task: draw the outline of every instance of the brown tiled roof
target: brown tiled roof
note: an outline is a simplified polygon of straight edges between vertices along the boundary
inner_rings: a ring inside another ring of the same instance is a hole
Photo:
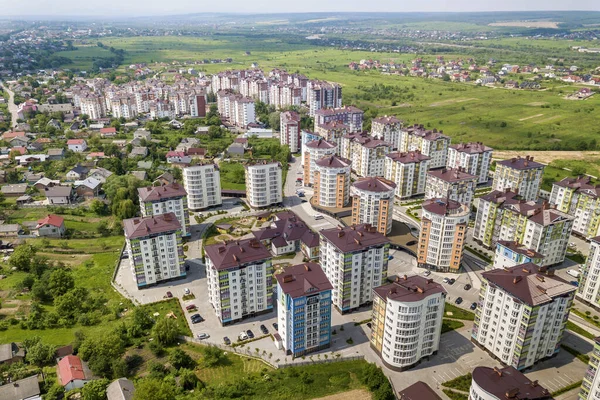
[[[522,244],[515,241],[509,241],[499,240],[497,243],[507,248],[516,253],[524,255],[531,258],[544,258],[544,256],[538,252],[532,249],[529,249]]]
[[[410,134],[424,138],[431,141],[434,141],[438,139],[443,138],[449,139],[449,137],[443,134],[443,132],[436,129],[430,130],[425,129],[423,125],[414,125],[405,129]]]
[[[327,277],[318,263],[310,262],[302,264],[286,267],[283,271],[275,276],[284,293],[293,298],[296,298],[327,290],[332,290],[333,288]]]
[[[581,177],[573,178],[567,177],[558,182],[554,183],[554,185],[573,189],[577,192],[581,192],[594,197],[600,197],[600,185],[595,185],[591,184],[591,178],[588,176],[579,176]]]
[[[181,229],[180,223],[174,213],[168,213],[149,217],[137,218],[139,217],[123,220],[125,234],[128,239],[131,239],[148,236],[154,234],[164,233]]]
[[[483,153],[488,151],[492,151],[493,149],[487,146],[480,142],[470,142],[468,143],[463,143],[452,145],[450,147],[460,152],[472,154],[476,154]]]
[[[335,143],[328,141],[324,139],[317,139],[319,140],[314,140],[306,143],[306,146],[310,148],[329,149],[336,148],[337,146]]]
[[[430,170],[426,173],[429,175],[447,182],[451,183],[470,180],[474,181],[478,178],[476,176],[469,173],[460,168],[452,169],[454,168],[439,168],[441,169]]]
[[[281,118],[288,123],[291,121],[299,122],[300,121],[300,117],[299,113],[292,111],[286,111],[281,113]]]
[[[590,240],[595,242],[599,244],[600,244],[600,236],[596,236],[598,237],[591,238]]]
[[[323,157],[316,161],[316,165],[323,167],[336,168],[340,168],[347,167],[351,165],[351,161],[347,159],[339,157],[334,155],[335,156],[327,156]]]
[[[400,391],[398,398],[400,400],[443,400],[429,385],[421,381],[419,381],[414,384]]]
[[[535,306],[550,302],[555,298],[575,292],[576,288],[559,277],[547,272],[546,267],[539,267],[532,263],[526,263],[509,268],[492,270],[483,273],[482,277],[492,284],[500,288],[529,306]]]
[[[413,302],[420,301],[433,294],[442,293],[446,293],[446,292],[442,285],[433,281],[433,279],[429,279],[421,276],[415,275],[409,277],[405,275],[403,276],[398,276],[394,282],[375,288],[375,292],[383,299],[388,299],[400,302]]]
[[[205,250],[206,256],[211,260],[216,270],[223,270],[238,267],[247,264],[267,260],[272,258],[271,254],[263,244],[258,239],[245,239],[247,240],[232,241],[222,244],[217,244],[205,246]]]
[[[372,122],[383,124],[401,123],[402,121],[397,118],[394,116],[380,116],[382,117],[377,117],[373,119],[372,118]]]
[[[392,191],[396,188],[396,184],[390,180],[380,177],[366,177],[358,180],[353,183],[353,187],[357,189],[366,191],[375,192],[385,192]]]
[[[320,232],[321,236],[331,243],[341,251],[345,253],[363,250],[373,246],[380,246],[390,242],[390,240],[382,234],[377,231],[377,229],[369,224],[361,224],[359,225],[354,225],[342,228],[336,228],[321,230]]]
[[[386,154],[386,156],[395,162],[400,162],[404,164],[411,163],[415,163],[432,159],[427,156],[422,154],[419,150],[416,151],[402,152],[395,152]]]
[[[467,208],[460,203],[451,199],[434,198],[423,201],[422,208],[432,213],[440,215],[445,215],[452,214],[452,211],[457,210],[461,208]]]
[[[543,164],[539,163],[533,161],[533,157],[527,156],[524,158],[518,157],[505,160],[497,162],[497,165],[501,165],[509,167],[514,169],[523,170],[543,168],[544,166]]]
[[[361,135],[357,137],[352,138],[355,142],[360,144],[365,147],[369,148],[373,148],[385,146],[389,147],[392,145],[391,144],[379,139],[376,139],[368,135]]]
[[[504,191],[493,191],[481,197],[485,201],[492,202],[496,204],[505,204],[503,203],[511,204],[518,203],[520,197],[516,191],[512,191],[508,189]]]
[[[335,120],[320,124],[319,123],[319,127],[327,130],[338,129],[344,129],[348,130],[349,126],[339,121]]]
[[[511,366],[501,368],[477,367],[473,370],[472,377],[473,381],[482,389],[488,393],[499,399],[530,400],[535,400],[552,399],[550,392],[535,381],[532,381],[521,372]]]
[[[320,109],[316,111],[316,114],[321,115],[333,115],[351,112],[354,113],[363,113],[363,110],[356,108],[358,107],[350,106],[343,106],[345,107],[337,108],[332,108]]]
[[[314,247],[315,245],[311,246],[311,242],[314,244],[313,238],[310,236],[306,236],[307,232],[313,233],[302,219],[300,219],[293,211],[286,211],[275,214],[275,220],[273,223],[276,227],[268,227],[252,232],[256,239],[261,240],[272,240],[277,247],[287,246],[288,241],[300,240],[309,247]]]
[[[158,186],[154,186],[144,187],[138,188],[138,193],[141,200],[145,202],[150,201],[158,201],[167,199],[185,197],[187,193],[182,184],[175,182],[169,184]]]

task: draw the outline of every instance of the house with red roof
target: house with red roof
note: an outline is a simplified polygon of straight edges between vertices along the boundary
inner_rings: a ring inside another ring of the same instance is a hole
[[[50,237],[59,238],[64,236],[66,228],[65,229],[64,218],[57,215],[50,214],[46,217],[37,221],[36,229],[39,237]]]
[[[101,128],[99,132],[101,137],[104,138],[109,138],[113,137],[117,135],[117,132],[115,127],[108,127],[104,128]]]
[[[58,363],[58,379],[60,383],[65,389],[67,391],[77,388],[83,387],[87,382],[91,380],[91,372],[78,356],[68,355],[60,360]]]
[[[19,131],[17,132],[5,132],[2,136],[2,140],[7,142],[14,138],[19,137],[25,138],[26,137],[26,133],[23,131]]]
[[[68,149],[75,152],[84,152],[87,148],[87,144],[85,140],[83,139],[71,139],[67,141]]]

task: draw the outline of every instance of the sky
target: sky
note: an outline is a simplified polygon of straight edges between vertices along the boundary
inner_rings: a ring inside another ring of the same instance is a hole
[[[162,0],[112,0],[92,1],[70,0],[29,0],[25,3],[16,1],[0,0],[0,7],[2,16],[42,15],[53,16],[68,15],[121,16],[166,15],[211,12],[261,13],[312,12],[416,12],[420,11],[439,12],[515,11],[558,10],[569,10],[573,3],[565,0],[434,0],[420,1],[398,0],[301,0],[229,0],[225,1],[189,0],[166,1]],[[600,0],[581,0],[576,3],[576,10],[591,10],[600,11]]]

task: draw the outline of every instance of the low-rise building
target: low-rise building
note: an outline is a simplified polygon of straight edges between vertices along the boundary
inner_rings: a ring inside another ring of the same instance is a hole
[[[157,186],[151,186],[138,188],[138,194],[141,213],[143,217],[154,216],[169,213],[174,213],[178,220],[181,226],[181,233],[183,237],[190,236],[190,228],[187,193],[182,184],[175,182],[174,183]]]
[[[446,167],[454,169],[463,168],[463,170],[477,177],[477,184],[487,183],[489,179],[489,173],[493,150],[492,148],[486,146],[480,142],[472,142],[470,143],[463,143],[456,145],[450,145],[448,149],[448,155]]]
[[[509,189],[518,193],[525,201],[535,201],[538,199],[542,180],[544,165],[533,161],[533,157],[527,156],[524,158],[519,157],[497,162],[492,187],[496,191],[503,191]]]
[[[379,177],[368,177],[357,180],[351,187],[352,205],[352,224],[370,224],[377,229],[377,231],[385,235],[391,233],[393,219],[394,197],[396,186],[395,182]]]
[[[83,139],[71,139],[67,141],[67,143],[68,149],[74,152],[78,152],[79,153],[84,152],[87,148],[87,142]]]
[[[123,221],[126,244],[131,270],[138,288],[139,289],[162,282],[185,277],[186,273],[184,262],[184,256],[182,240],[182,229],[179,220],[173,212],[154,216],[127,219]]]
[[[415,366],[424,358],[436,354],[439,348],[446,292],[442,285],[421,276],[409,276],[404,275],[393,282],[374,288],[372,316],[372,325],[370,343],[372,348],[381,358],[385,366],[394,370],[404,370]]]
[[[257,162],[259,163],[245,165],[246,188],[247,200],[250,206],[254,208],[259,208],[281,203],[283,201],[282,184],[282,165],[278,162]]]
[[[361,306],[371,303],[373,299],[373,288],[380,286],[385,282],[387,275],[390,241],[374,227],[368,224],[363,224],[340,228],[325,229],[320,231],[320,264],[329,280],[333,286],[332,301],[336,309],[343,314],[357,309]]]
[[[532,381],[521,372],[513,367],[509,366],[502,368],[480,367],[475,368],[472,373],[472,377],[471,386],[469,392],[469,400],[497,400],[516,399],[539,400],[552,400],[553,398],[550,392],[539,384],[537,381]]]
[[[349,160],[335,156],[326,156],[316,161],[316,169],[313,176],[314,180],[314,203],[322,207],[332,207],[341,208],[347,206],[350,200],[350,185],[351,163]]]
[[[38,220],[35,229],[37,231],[37,235],[41,237],[48,237],[59,238],[64,236],[66,230],[64,222],[64,218],[57,215],[50,214],[46,217],[42,219]]]
[[[319,252],[319,236],[314,232],[292,211],[283,211],[274,215],[273,220],[269,227],[263,228],[252,232],[255,238],[269,248],[274,256],[280,256],[289,253],[301,251],[307,258],[312,259],[318,258]]]
[[[28,187],[27,183],[22,183],[20,184],[11,184],[5,185],[0,188],[1,193],[6,197],[18,197],[23,196],[26,192]]]
[[[55,186],[47,187],[44,189],[44,193],[46,196],[48,205],[61,204],[71,204],[73,196],[73,186],[61,186],[57,185]]]
[[[331,294],[333,287],[318,263],[309,262],[284,268],[281,272],[275,275],[277,282],[277,298],[278,332],[282,340],[283,346],[287,354],[295,358],[330,347],[331,339],[331,313],[332,309]]]
[[[429,171],[430,158],[422,154],[418,150],[403,153],[399,152],[389,153],[386,156],[384,170],[384,177],[396,184],[395,196],[401,199],[407,198],[425,193],[427,174],[428,169]]]
[[[61,386],[67,391],[74,389],[81,388],[92,379],[92,375],[86,364],[77,356],[73,355],[69,355],[58,361],[57,374],[58,380]]]
[[[556,276],[545,267],[539,267],[532,263],[528,263],[509,268],[487,271],[482,274],[482,283],[479,303],[472,332],[472,341],[495,356],[505,364],[520,370],[533,366],[537,362],[558,353],[574,297],[576,287]]]
[[[210,207],[217,206],[222,204],[220,177],[220,171],[217,165],[212,163],[191,166],[183,169],[183,181],[185,189],[187,193],[187,198],[188,208],[195,211],[204,209]]]
[[[422,205],[422,212],[421,227],[418,244],[417,262],[420,267],[430,268],[442,272],[456,272],[460,270],[464,246],[467,236],[467,231],[470,212],[466,205],[451,200],[438,198],[426,200]]]
[[[226,325],[240,321],[246,318],[272,311],[273,275],[272,256],[265,246],[257,239],[247,239],[246,240],[232,241],[221,244],[209,245],[205,247],[208,291],[209,301],[222,325]]]
[[[425,195],[425,199],[440,198],[448,198],[465,205],[470,209],[474,198],[477,181],[477,176],[470,174],[459,167],[458,169],[444,168],[428,171],[427,175]]]
[[[132,400],[134,396],[135,392],[135,388],[133,382],[126,378],[119,378],[110,383],[106,389],[106,400]]]
[[[42,400],[38,375],[32,375],[32,376],[10,382],[0,386],[0,399],[7,400]]]
[[[0,365],[9,365],[14,363],[23,362],[25,355],[25,349],[16,343],[12,342],[10,343],[0,344]]]
[[[600,235],[600,194],[600,185],[592,185],[590,176],[582,176],[577,178],[565,178],[560,181],[553,184],[552,191],[550,197],[550,203],[556,205],[557,209],[574,217],[573,232],[587,239]]]

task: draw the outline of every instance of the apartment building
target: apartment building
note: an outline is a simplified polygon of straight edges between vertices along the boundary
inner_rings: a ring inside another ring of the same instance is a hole
[[[402,371],[417,365],[421,359],[436,354],[439,348],[446,293],[442,285],[420,276],[409,276],[404,275],[393,282],[373,289],[372,327],[370,341],[371,348],[380,356],[385,366],[391,369]]]
[[[138,113],[137,110],[137,106],[135,102],[135,98],[133,97],[122,95],[124,96],[117,96],[111,99],[110,104],[110,108],[113,118],[117,119],[121,118],[130,119],[136,117]]]
[[[533,366],[537,362],[558,353],[576,288],[572,285],[553,275],[553,271],[548,271],[546,267],[539,267],[532,263],[528,263],[509,268],[487,271],[482,274],[482,285],[472,333],[472,341],[499,359],[505,364],[520,370]]]
[[[123,220],[124,232],[126,240],[126,247],[132,273],[139,289],[177,278],[182,278],[186,276],[182,238],[182,229],[177,217],[173,212],[159,215],[140,218],[139,217]]]
[[[386,154],[384,169],[384,177],[392,181],[396,184],[395,197],[402,199],[407,198],[425,193],[427,173],[431,159],[417,151],[412,151],[408,152],[396,152]]]
[[[477,177],[477,184],[487,183],[489,179],[489,173],[493,150],[492,148],[486,146],[480,142],[463,143],[456,145],[450,145],[448,149],[448,155],[446,167],[454,169],[462,168],[467,172]]]
[[[384,141],[391,145],[392,149],[396,150],[400,148],[401,135],[402,121],[393,116],[383,116],[372,119],[371,124],[371,135]]]
[[[574,217],[573,232],[587,239],[600,235],[600,202],[600,185],[592,185],[590,176],[583,176],[575,178],[565,178],[559,182],[554,183],[550,197],[550,203],[556,205],[557,209]]]
[[[381,286],[385,282],[387,275],[390,241],[374,227],[368,224],[320,230],[320,264],[333,287],[332,296],[332,303],[338,311],[343,314],[357,309],[361,306],[371,303],[373,299],[373,288]]]
[[[281,145],[288,145],[292,153],[298,153],[301,149],[300,120],[300,116],[297,112],[291,111],[285,111],[280,114],[280,141]]]
[[[322,350],[330,347],[331,339],[331,317],[332,305],[331,296],[333,287],[319,264],[310,262],[284,268],[281,272],[275,275],[277,282],[277,298],[278,332],[287,355],[291,355],[293,358],[300,357],[312,352]]]
[[[386,235],[390,233],[392,229],[392,222],[396,184],[389,180],[378,177],[367,177],[360,179],[352,184],[351,188],[352,204],[352,224],[369,224],[373,227],[380,233]]]
[[[600,398],[600,375],[598,372],[598,366],[600,362],[600,337],[594,338],[593,352],[588,356],[590,357],[586,373],[583,377],[581,388],[578,396],[580,400],[594,400]]]
[[[246,192],[249,205],[254,208],[266,207],[274,204],[278,204],[283,201],[282,180],[282,165],[278,162],[257,162],[259,163],[245,165]]]
[[[138,188],[138,195],[142,217],[154,216],[169,213],[174,213],[178,220],[181,226],[181,235],[184,237],[191,236],[190,227],[187,196],[187,193],[183,186],[176,182],[168,184],[164,184],[160,186],[151,186]]]
[[[550,392],[539,384],[537,381],[532,381],[521,372],[511,366],[500,368],[496,367],[492,368],[479,366],[475,368],[472,373],[472,377],[471,386],[469,392],[469,400],[497,400],[516,399],[539,400],[552,400],[553,398]]]
[[[577,292],[578,299],[592,306],[597,309],[600,309],[600,298],[599,294],[600,290],[600,284],[598,279],[600,275],[600,236],[590,239],[590,244],[589,253],[585,263],[581,267],[581,274],[579,280],[579,286]]]
[[[223,326],[238,322],[246,318],[270,312],[273,308],[273,280],[272,256],[265,246],[259,241],[255,239],[247,239],[205,246],[207,280],[209,301],[213,308],[217,317]]]
[[[358,132],[362,131],[364,112],[361,110],[353,106],[343,106],[345,107],[333,108],[323,108],[316,111],[314,116],[315,132],[319,125],[323,125],[335,121],[340,122],[348,126],[350,132]]]
[[[222,204],[220,178],[220,171],[216,164],[209,163],[207,164],[201,164],[183,168],[183,182],[187,195],[188,209],[195,211],[205,209],[209,207],[217,206]]]
[[[444,135],[442,131],[437,131],[437,129],[429,130],[425,129],[422,125],[413,125],[413,126],[402,128],[400,138],[400,144],[397,151],[403,152],[419,150],[423,154],[431,158],[429,169],[432,169],[445,167],[447,162],[448,148],[451,140],[448,136]]]
[[[356,174],[361,177],[384,176],[385,164],[385,157],[391,150],[391,144],[378,139],[375,139],[366,134],[361,134],[351,139],[349,146],[349,158],[352,162],[352,167]]]
[[[318,125],[315,128],[315,133],[328,141],[336,144],[336,155],[341,155],[342,138],[348,134],[350,130],[349,126],[341,122],[335,120],[333,121]]]
[[[197,117],[202,118],[206,116],[206,104],[207,106],[206,98],[206,94],[194,94],[189,96],[189,109],[191,117]]]
[[[314,118],[318,110],[329,108],[338,108],[342,107],[342,88],[339,84],[322,81],[312,80],[307,82],[307,96],[306,100],[309,108],[309,115]]]
[[[495,244],[498,240],[500,231],[499,227],[501,223],[503,214],[505,209],[504,205],[515,204],[521,202],[521,197],[514,191],[509,189],[501,191],[493,191],[479,198],[479,200],[475,222],[473,236],[474,240],[480,244],[490,249],[494,248]]]
[[[80,107],[82,115],[88,115],[90,119],[95,120],[102,118],[106,116],[106,109],[105,104],[102,98],[96,94],[90,93],[80,98]]]
[[[234,123],[237,126],[246,128],[250,124],[256,122],[255,107],[255,101],[251,98],[236,98],[235,103],[235,110],[234,119],[230,121]]]
[[[425,200],[422,205],[422,212],[421,227],[418,244],[417,262],[420,267],[429,268],[441,272],[456,272],[460,270],[464,246],[466,239],[470,212],[467,206],[452,200],[439,198]]]
[[[324,207],[330,207],[341,208],[347,206],[350,200],[350,187],[351,165],[351,161],[335,156],[326,156],[316,161],[316,169],[314,173],[314,193],[313,200],[314,204]]]
[[[533,157],[527,156],[524,158],[519,157],[501,161],[496,164],[494,175],[492,190],[502,191],[510,189],[519,193],[522,198],[527,201],[536,201],[538,198],[542,180],[544,165],[533,161]]]
[[[319,139],[307,142],[303,147],[303,179],[303,186],[313,186],[315,182],[315,171],[317,170],[317,166],[316,162],[322,158],[335,155],[337,146],[334,142],[331,142],[321,138]]]
[[[471,174],[467,172],[460,167],[458,169],[446,168],[430,170],[427,173],[425,192],[425,199],[436,198],[447,198],[466,205],[470,209],[474,198],[477,181],[477,176]]]
[[[509,241],[499,240],[496,245],[496,249],[492,266],[485,267],[488,269],[509,268],[514,266],[528,263],[532,263],[538,265],[542,265],[544,256],[542,254],[519,243],[514,241]]]

